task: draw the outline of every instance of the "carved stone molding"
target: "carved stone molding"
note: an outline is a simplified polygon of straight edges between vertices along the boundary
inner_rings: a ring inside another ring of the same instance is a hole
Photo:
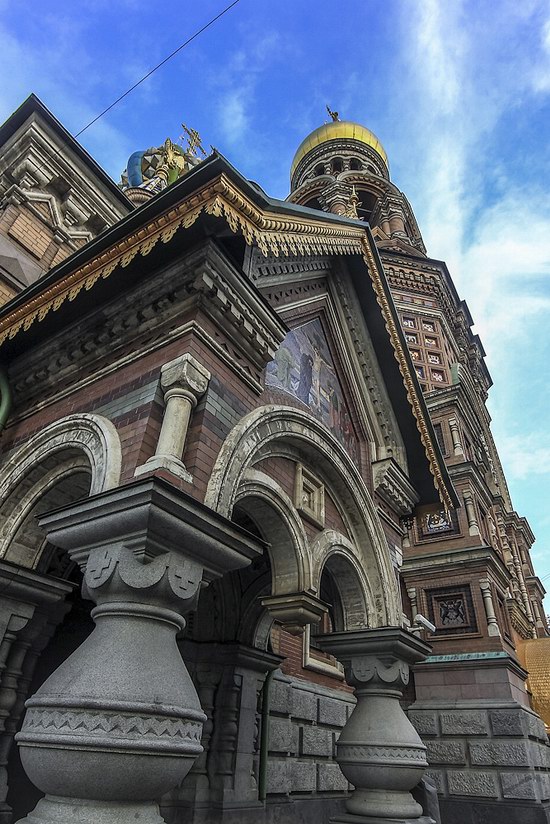
[[[224,514],[231,512],[247,470],[267,448],[272,455],[279,442],[294,449],[294,459],[307,460],[315,467],[320,478],[330,486],[331,494],[338,496],[342,510],[354,525],[354,540],[361,557],[361,562],[369,571],[371,590],[365,594],[365,600],[372,603],[371,620],[376,623],[383,624],[400,618],[395,576],[392,568],[386,540],[374,504],[362,478],[344,448],[319,421],[309,414],[295,408],[267,405],[248,414],[230,432],[221,448],[212,471],[204,503]],[[329,474],[330,481],[321,474],[321,466]],[[243,463],[243,455],[248,457]]]
[[[328,611],[328,606],[318,598],[308,593],[297,593],[264,597],[260,601],[274,619],[281,623],[286,631],[294,635],[302,635],[305,625],[317,624]]]
[[[84,452],[88,458],[92,473],[91,494],[111,488],[119,482],[121,463],[121,447],[117,431],[113,424],[103,416],[87,413],[81,413],[62,418],[45,427],[12,452],[2,466],[2,479],[0,483],[0,500],[5,500],[10,492],[29,471],[31,467],[50,455],[65,449],[73,449]]]
[[[380,461],[373,462],[374,482],[374,487],[379,496],[395,511],[398,517],[403,517],[412,512],[419,499],[418,494],[396,462],[392,458]]]

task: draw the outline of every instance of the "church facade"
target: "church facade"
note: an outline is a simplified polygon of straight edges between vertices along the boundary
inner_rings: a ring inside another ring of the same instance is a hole
[[[373,132],[336,115],[306,138],[294,156],[288,200],[273,200],[216,152],[203,160],[195,131],[184,148],[171,142],[132,154],[120,186],[116,186],[33,95],[0,128],[0,578],[2,582],[0,677],[0,823],[127,824],[338,822],[547,822],[550,803],[550,764],[543,706],[527,679],[528,651],[548,637],[542,587],[530,561],[531,529],[513,509],[484,405],[491,383],[481,343],[444,263],[428,257],[411,205],[390,179],[387,155]]]

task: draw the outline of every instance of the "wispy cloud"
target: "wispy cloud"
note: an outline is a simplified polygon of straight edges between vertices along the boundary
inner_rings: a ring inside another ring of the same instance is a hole
[[[542,442],[539,433],[522,433],[518,435],[509,436],[502,436],[499,440],[500,453],[507,466],[509,479],[522,480],[536,476],[547,475],[550,471],[550,436],[543,437]]]
[[[411,103],[406,113],[421,136],[416,149],[417,162],[411,176],[411,199],[430,255],[446,260],[462,298],[466,298],[488,355],[487,362],[497,385],[491,393],[497,443],[514,498],[514,488],[529,487],[527,505],[543,533],[543,484],[550,480],[550,435],[545,418],[544,388],[536,377],[548,373],[547,319],[550,315],[550,198],[546,185],[530,175],[529,146],[525,146],[523,158],[509,130],[503,140],[501,126],[513,119],[519,135],[529,135],[529,115],[550,101],[550,20],[548,3],[535,0],[520,4],[504,2],[496,10],[462,1],[428,0],[420,5],[411,28],[408,3],[401,7],[407,18],[406,46],[410,74],[405,88]],[[539,484],[528,484],[536,476]]]
[[[427,123],[419,179],[420,224],[430,253],[448,261],[453,275],[469,303],[488,350],[499,351],[501,334],[508,338],[525,333],[530,317],[548,309],[550,276],[550,195],[534,185],[521,186],[502,172],[490,203],[484,202],[480,170],[493,171],[496,162],[485,149],[492,144],[488,138],[521,90],[525,95],[527,80],[517,69],[524,64],[525,53],[510,51],[505,73],[508,82],[489,88],[489,73],[483,78],[484,61],[488,59],[483,48],[473,49],[473,30],[463,24],[468,4],[427,0],[418,16],[410,58],[419,92],[420,116]],[[540,5],[531,3],[531,14],[538,20]],[[545,23],[545,42],[550,49],[550,26]]]
[[[250,132],[251,120],[259,115],[256,97],[257,89],[263,75],[272,70],[281,57],[284,47],[279,34],[275,32],[265,32],[259,37],[254,36],[251,31],[244,34],[245,45],[236,50],[228,61],[223,76],[216,78],[215,84],[220,90],[217,106],[219,114],[219,123],[223,137],[231,146],[247,141],[250,145]]]
[[[39,48],[29,46],[24,30],[19,34],[0,25],[0,74],[2,81],[0,92],[0,122],[9,115],[31,92],[35,92],[73,134],[90,121],[99,111],[93,103],[99,87],[102,99],[110,98],[111,92],[103,79],[103,69],[94,60],[92,51],[87,48],[82,21],[69,19],[60,14],[59,18],[44,18],[43,45]],[[124,167],[128,154],[128,139],[116,128],[106,120],[97,123],[92,131],[83,136],[82,141],[114,177]],[[77,67],[71,73],[67,73],[67,66]]]
[[[550,15],[543,23],[540,29],[540,38],[541,52],[539,58],[536,62],[531,74],[533,87],[536,91],[545,93],[550,91]]]

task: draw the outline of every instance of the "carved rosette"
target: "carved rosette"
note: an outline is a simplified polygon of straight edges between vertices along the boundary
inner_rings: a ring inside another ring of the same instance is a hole
[[[409,792],[421,779],[427,767],[426,748],[399,704],[403,688],[408,684],[410,664],[424,659],[429,651],[429,647],[412,635],[398,628],[387,627],[326,635],[319,642],[321,646],[339,659],[344,665],[347,680],[355,689],[357,704],[338,740],[336,758],[345,777],[356,787],[346,804],[349,815],[335,820],[379,823],[388,820],[395,822],[420,818],[422,809]]]
[[[219,575],[227,568],[244,565],[255,552],[248,540],[240,541],[239,529],[200,510],[196,503],[155,479],[148,479],[70,506],[42,519],[51,541],[64,548],[84,569],[83,594],[97,603],[92,613],[96,626],[93,632],[28,701],[25,722],[17,738],[24,768],[31,779],[47,795],[25,821],[35,824],[54,820],[60,824],[72,824],[74,815],[102,824],[129,824],[137,818],[145,824],[160,824],[156,799],[181,782],[200,753],[202,727],[206,717],[176,643],[176,635],[185,625],[183,614],[195,606],[201,583]]]

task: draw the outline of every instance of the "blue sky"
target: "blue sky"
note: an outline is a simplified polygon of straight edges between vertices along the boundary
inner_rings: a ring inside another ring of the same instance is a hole
[[[215,145],[244,173],[278,198],[287,196],[289,167],[295,150],[305,135],[324,121],[327,102],[345,118],[362,122],[377,134],[388,152],[392,179],[409,197],[431,256],[446,260],[461,296],[467,300],[487,353],[487,363],[495,383],[489,396],[493,427],[516,509],[528,519],[538,539],[532,554],[540,577],[550,576],[550,417],[548,413],[550,277],[550,0],[476,0],[340,0],[241,0],[236,7],[79,138],[92,155],[117,181],[130,153],[180,135],[182,121],[200,131],[205,146]],[[150,3],[139,0],[94,0],[55,4],[38,0],[0,1],[0,121],[33,90],[73,134],[77,132],[103,108],[225,6],[223,1]]]

